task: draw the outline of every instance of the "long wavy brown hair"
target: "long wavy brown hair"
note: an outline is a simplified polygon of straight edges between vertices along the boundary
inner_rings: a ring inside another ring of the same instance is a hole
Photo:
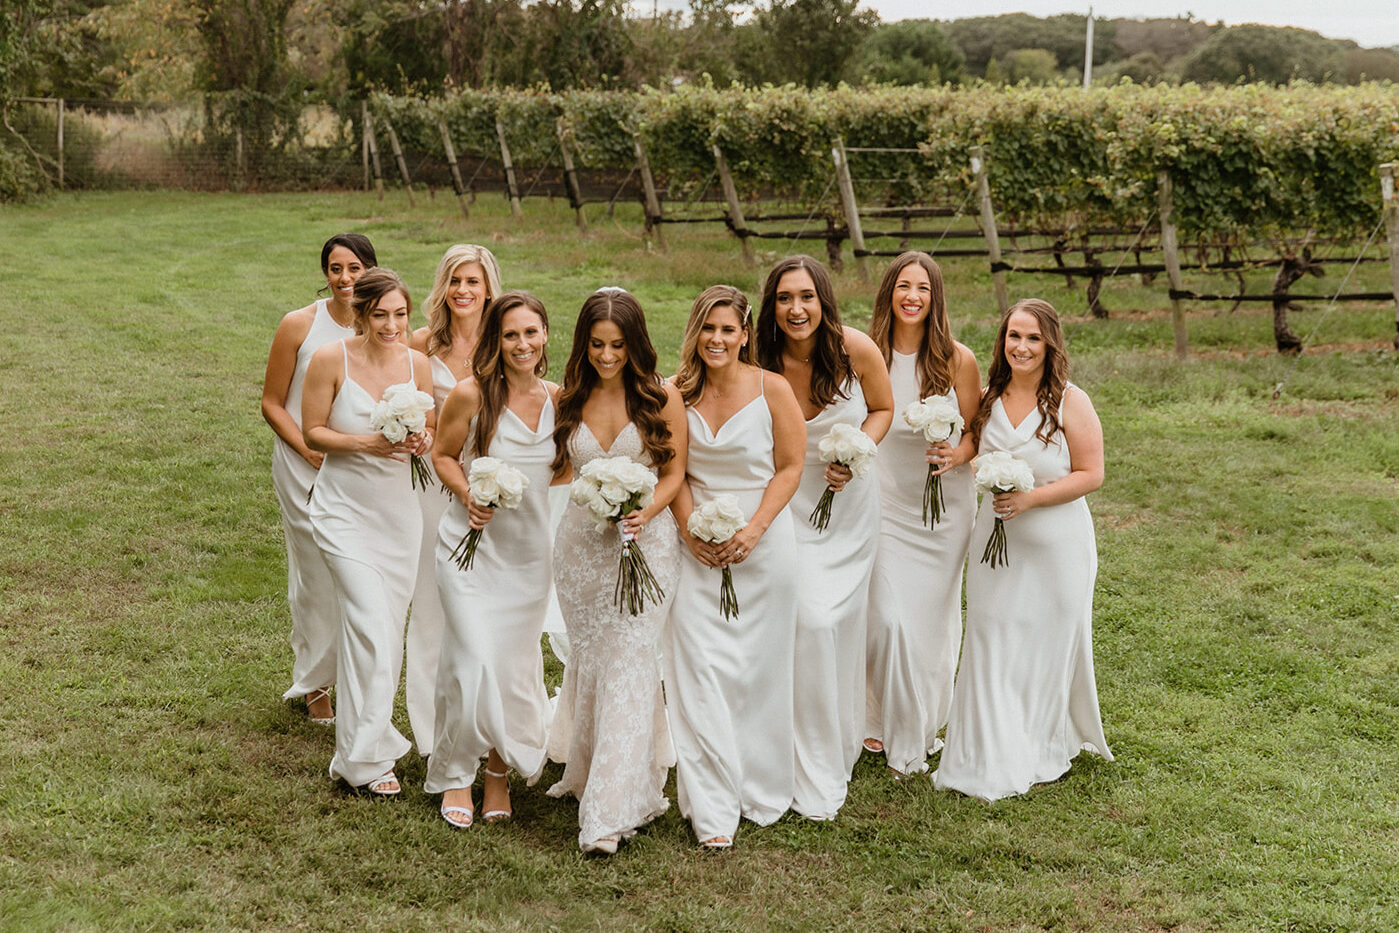
[[[673,381],[686,405],[693,405],[702,396],[706,383],[708,367],[702,359],[699,347],[702,328],[711,312],[720,307],[729,307],[734,310],[744,331],[750,330],[751,308],[742,290],[726,285],[716,285],[708,288],[695,299],[684,331],[680,353],[680,363]],[[738,358],[743,363],[753,363],[751,339],[739,349]]]
[[[482,266],[486,280],[486,299],[488,303],[502,293],[501,279],[498,262],[489,249],[475,244],[457,244],[448,248],[437,266],[432,287],[424,305],[429,330],[427,349],[429,357],[452,345],[452,313],[446,297],[452,275],[462,266],[472,263],[478,263]]]
[[[483,313],[477,343],[472,355],[472,372],[481,394],[481,405],[477,415],[472,449],[478,457],[486,455],[501,415],[506,407],[508,399],[508,388],[501,344],[504,315],[518,307],[526,307],[539,317],[547,338],[548,318],[543,302],[531,293],[519,290],[507,292],[489,303]],[[547,348],[541,355],[534,368],[534,374],[542,378],[548,371]]]
[[[556,410],[557,421],[554,436],[556,454],[552,464],[555,474],[560,475],[568,461],[568,444],[582,420],[582,408],[600,381],[596,370],[588,360],[588,345],[593,325],[609,320],[618,326],[624,338],[627,358],[622,374],[628,418],[637,425],[643,448],[654,466],[660,467],[672,460],[671,432],[662,415],[666,402],[665,384],[656,371],[657,353],[649,337],[642,308],[634,296],[620,288],[609,287],[597,290],[584,302],[575,325],[570,356],[566,365]]]
[[[908,251],[897,257],[886,270],[875,298],[869,334],[883,354],[887,369],[893,359],[893,292],[900,277],[909,266],[917,264],[927,273],[930,283],[929,306],[916,356],[916,362],[921,398],[947,393],[953,386],[957,365],[956,348],[948,320],[943,279],[938,264],[924,252]]]
[[[353,313],[353,327],[357,335],[365,334],[366,322],[384,296],[393,291],[398,291],[403,294],[409,314],[412,310],[412,300],[408,288],[394,271],[385,267],[376,266],[365,271],[355,282],[351,305]]]
[[[795,255],[780,261],[769,273],[764,284],[757,327],[757,343],[756,354],[759,365],[772,372],[784,372],[782,357],[786,337],[777,324],[776,295],[781,278],[791,271],[804,270],[809,274],[813,282],[821,312],[815,347],[811,358],[812,372],[810,387],[810,401],[823,409],[837,398],[847,398],[845,387],[854,372],[844,345],[844,333],[830,277],[823,264],[806,255]]]
[[[1009,318],[1019,310],[1031,314],[1036,318],[1045,346],[1045,361],[1040,384],[1036,389],[1037,407],[1042,417],[1042,423],[1035,435],[1047,446],[1061,427],[1058,416],[1064,392],[1067,385],[1069,364],[1065,349],[1062,329],[1056,312],[1052,305],[1042,299],[1024,299],[1011,306],[1002,317],[995,341],[989,369],[988,382],[976,414],[969,427],[975,443],[979,445],[981,434],[990,415],[993,404],[1003,393],[1011,378],[1011,371],[1005,352]]]

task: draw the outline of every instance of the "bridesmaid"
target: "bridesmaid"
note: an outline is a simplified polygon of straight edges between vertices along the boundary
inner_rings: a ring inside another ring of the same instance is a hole
[[[973,353],[951,336],[940,268],[925,252],[904,252],[888,266],[875,299],[870,332],[890,371],[895,406],[895,423],[880,445],[877,462],[882,520],[870,591],[867,670],[866,750],[884,753],[889,767],[898,775],[927,771],[926,757],[942,746],[937,734],[946,723],[961,640],[961,582],[975,511],[974,480],[968,463],[975,453],[970,434],[955,430],[947,441],[929,446],[920,431],[910,428],[900,415],[909,404],[932,396],[944,397],[970,425],[976,412],[980,393],[979,369]],[[929,464],[938,469],[945,510],[931,530],[923,519],[923,495]]]
[[[1103,485],[1104,462],[1101,426],[1087,394],[1067,381],[1068,361],[1057,313],[1046,301],[1031,298],[1014,304],[1002,318],[985,391],[970,430],[980,454],[1004,450],[1029,463],[1036,477],[1034,490],[983,496],[972,537],[974,557],[968,568],[966,634],[943,751],[934,783],[988,801],[1026,792],[1032,785],[1060,778],[1081,749],[1112,759],[1101,725],[1092,658],[1091,614],[1097,559],[1094,529],[1085,496]],[[976,559],[998,517],[1005,522],[1009,563],[995,568]]]
[[[301,431],[303,382],[313,353],[323,345],[354,334],[351,301],[355,282],[365,270],[377,264],[371,241],[361,234],[341,233],[328,239],[321,250],[321,267],[330,296],[286,315],[277,329],[268,357],[261,406],[263,416],[275,434],[272,476],[282,515],[288,570],[287,596],[292,620],[293,682],[282,699],[305,697],[309,717],[315,723],[329,725],[335,721],[329,693],[335,679],[339,619],[334,607],[334,587],[330,572],[315,542],[306,501],[325,454],[307,447]]]
[[[860,752],[865,729],[865,666],[868,589],[879,525],[878,489],[873,475],[854,480],[849,469],[820,462],[817,445],[835,423],[853,424],[878,443],[891,426],[893,401],[888,374],[878,347],[864,333],[842,326],[828,273],[818,261],[800,254],[781,261],[771,270],[764,285],[757,337],[758,359],[763,368],[786,377],[806,418],[806,453],[801,481],[792,501],[799,563],[794,706],[795,791],[792,808],[809,819],[832,820],[845,800],[849,777]],[[829,527],[820,533],[807,520],[827,486],[837,491]]]
[[[619,530],[635,535],[666,598],[635,616],[615,606],[614,596],[621,542],[616,525],[597,532],[585,509],[570,502],[557,533],[554,554],[555,582],[571,648],[549,740],[549,758],[567,763],[562,779],[548,790],[550,796],[574,795],[579,800],[580,848],[585,852],[614,854],[620,841],[669,808],[662,791],[673,758],[662,699],[657,646],[678,575],[679,541],[669,507],[685,478],[686,420],[679,392],[656,375],[656,352],[649,338],[642,309],[634,296],[619,288],[607,286],[588,297],[580,311],[559,397],[553,468],[559,483],[593,459],[626,455],[649,467],[659,475],[653,503],[624,517]]]
[[[380,795],[395,795],[401,789],[392,767],[410,745],[391,723],[402,660],[404,623],[412,593],[418,555],[421,517],[412,488],[408,455],[428,453],[435,413],[428,411],[426,430],[393,444],[369,425],[372,409],[390,386],[406,383],[425,393],[432,389],[428,359],[406,345],[411,305],[409,293],[397,275],[386,269],[371,269],[356,282],[354,294],[355,336],[323,347],[312,356],[304,387],[303,430],[306,446],[327,454],[311,494],[310,515],[315,537],[334,578],[340,619],[337,672],[338,703],[335,752],[329,774]]]
[[[801,478],[806,431],[799,405],[787,382],[753,365],[750,344],[750,305],[740,290],[720,284],[706,290],[694,301],[683,339],[681,363],[674,381],[687,407],[688,432],[687,483],[681,486],[672,508],[688,552],[683,562],[665,641],[666,695],[677,756],[677,799],[703,848],[730,848],[741,816],[763,826],[774,822],[789,808],[795,791],[791,739],[797,564],[792,514],[785,508]],[[713,545],[696,539],[685,530],[694,508],[724,493],[736,496],[749,521],[731,540]],[[738,619],[724,619],[719,609],[722,567],[730,567],[739,607]]]
[[[441,814],[450,825],[464,829],[473,823],[472,787],[481,758],[487,757],[482,819],[491,823],[511,816],[507,769],[514,768],[533,785],[545,763],[549,706],[544,684],[541,639],[552,577],[549,487],[552,473],[555,385],[542,380],[547,371],[548,321],[543,304],[528,292],[511,291],[488,304],[472,361],[472,375],[455,385],[444,406],[433,454],[438,475],[455,496],[441,520],[436,550],[436,575],[447,617],[437,675],[435,740],[428,765],[425,791],[443,794]],[[518,508],[496,512],[473,501],[467,477],[471,460],[482,455],[499,459],[524,473],[529,483]],[[484,529],[470,570],[461,571],[451,554],[471,529]]]
[[[437,416],[440,422],[446,397],[456,383],[468,375],[484,308],[501,290],[498,264],[492,253],[482,246],[457,244],[449,248],[439,262],[424,310],[429,324],[413,333],[411,346],[429,358]],[[432,481],[417,493],[423,521],[422,544],[406,639],[405,689],[408,718],[418,752],[426,758],[434,746],[435,691],[439,649],[443,638],[444,616],[437,589],[435,553],[439,522],[450,500],[440,489],[435,472]]]

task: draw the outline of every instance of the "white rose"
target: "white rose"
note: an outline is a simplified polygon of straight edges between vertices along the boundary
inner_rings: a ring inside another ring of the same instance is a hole
[[[498,497],[499,505],[509,509],[517,508],[522,501],[524,493],[528,486],[528,478],[518,470],[508,465],[497,474],[496,480],[499,488]]]
[[[855,477],[862,477],[869,472],[877,451],[876,444],[862,431],[853,425],[838,422],[818,443],[818,453],[823,462],[841,464],[849,468]]]

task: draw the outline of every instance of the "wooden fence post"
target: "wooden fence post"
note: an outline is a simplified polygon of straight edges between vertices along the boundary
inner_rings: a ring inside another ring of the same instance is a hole
[[[645,231],[648,236],[654,231],[657,242],[663,251],[668,251],[661,225],[662,214],[660,201],[644,146],[639,135],[633,134],[634,147],[637,158],[638,168],[642,179],[645,197],[644,209],[645,217]]]
[[[1399,162],[1384,163],[1379,167],[1382,191],[1383,207],[1387,225],[1387,235],[1391,286],[1394,295],[1396,334],[1392,341],[1395,348],[1399,350],[1399,197],[1396,197],[1396,177],[1399,173]]]
[[[1002,267],[1002,258],[993,207],[991,198],[983,147],[977,146],[971,148],[971,166],[975,179],[979,198],[980,216],[992,273],[994,293],[999,311],[1003,314],[1009,307],[1009,303],[1005,272]]]
[[[1189,357],[1188,339],[1182,298],[1178,297],[1184,288],[1179,260],[1177,234],[1173,212],[1173,186],[1169,173],[1165,170],[1160,170],[1157,175],[1158,193],[1158,209],[1161,234],[1162,250],[1171,293],[1172,323],[1174,338],[1174,349],[1177,359],[1183,360]]]
[[[57,156],[58,188],[65,188],[65,100],[60,97],[57,101],[57,139],[56,144]]]
[[[584,210],[584,203],[571,150],[568,143],[564,125],[561,119],[556,121],[556,128],[565,174],[565,182],[570,204],[574,211],[579,232],[585,234],[589,231]]]
[[[733,230],[740,241],[743,257],[746,263],[752,265],[756,261],[747,235],[748,231],[736,189],[726,159],[717,143],[713,143],[712,150],[714,155],[723,193],[726,199],[729,218]]]
[[[382,202],[385,196],[385,189],[381,162],[377,142],[377,137],[373,127],[373,117],[372,112],[366,111],[365,118],[365,126],[373,171],[375,188],[378,195],[378,199]]]
[[[469,212],[465,195],[465,187],[462,180],[455,151],[446,122],[443,118],[438,117],[437,124],[443,141],[445,154],[448,161],[454,188],[464,219],[469,219]]]
[[[363,186],[367,193],[370,189],[370,130],[367,100],[361,100],[361,125],[362,129],[361,147]]]
[[[859,279],[863,282],[868,280],[864,241],[852,179],[848,167],[848,160],[843,141],[839,136],[832,143],[832,153],[843,207],[856,261]]]
[[[512,215],[517,220],[522,219],[522,208],[511,155],[501,120],[497,117],[495,125],[507,182],[508,193]]]
[[[394,157],[404,184],[410,208],[416,207],[412,192],[412,183],[399,141],[392,123],[385,117],[385,124]]]
[[[235,191],[243,192],[245,185],[245,172],[244,139],[241,126],[236,126],[235,131]]]

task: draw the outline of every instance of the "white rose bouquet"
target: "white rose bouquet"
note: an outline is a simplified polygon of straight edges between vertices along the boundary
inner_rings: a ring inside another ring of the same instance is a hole
[[[929,445],[947,441],[955,430],[960,430],[964,425],[964,420],[956,406],[945,396],[931,396],[923,400],[910,403],[903,411],[903,420],[914,430],[921,433]],[[940,482],[941,476],[936,473],[936,467],[929,463],[923,495],[923,519],[931,530],[940,519],[945,506]]]
[[[729,540],[748,523],[736,496],[724,494],[706,502],[691,513],[687,525],[688,531],[696,538],[711,543],[721,543]],[[722,572],[720,602],[721,615],[726,619],[737,618],[739,608],[734,589],[730,567],[724,566]]]
[[[859,428],[847,423],[838,423],[818,442],[819,458],[826,463],[834,463],[848,468],[856,479],[865,476],[872,467],[878,449],[875,442]],[[828,486],[808,519],[818,531],[824,531],[829,523],[835,491]]]
[[[501,460],[490,457],[478,457],[473,460],[468,472],[468,481],[471,498],[479,505],[492,509],[496,508],[513,509],[518,508],[530,481],[520,470]],[[470,570],[484,527],[470,529],[450,555],[461,571]]]
[[[975,482],[979,492],[993,495],[999,493],[1015,491],[1031,491],[1035,485],[1033,473],[1028,463],[1005,451],[994,451],[976,458]],[[993,569],[998,565],[1008,565],[1007,542],[1003,519],[997,516],[980,563],[990,563]]]
[[[570,498],[574,503],[587,509],[599,533],[633,511],[650,505],[653,500],[656,477],[649,469],[627,456],[595,459],[583,466],[570,488]],[[664,595],[648,566],[639,544],[631,535],[623,534],[617,580],[614,592],[614,603],[620,609],[625,607],[632,616],[643,611],[646,597],[658,603],[664,599]]]
[[[395,444],[402,442],[408,435],[422,433],[426,425],[426,414],[434,408],[433,396],[418,390],[413,383],[401,383],[389,387],[371,411],[370,422],[372,428],[380,432],[386,439]],[[420,484],[426,490],[432,477],[424,460],[416,454],[410,454],[413,488]]]

